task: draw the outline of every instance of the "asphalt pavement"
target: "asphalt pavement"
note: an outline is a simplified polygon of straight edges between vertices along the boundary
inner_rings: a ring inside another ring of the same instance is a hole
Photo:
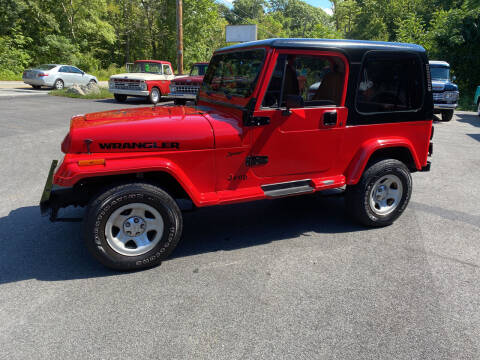
[[[411,202],[402,217],[392,226],[379,229],[366,229],[351,222],[344,214],[342,197],[317,195],[203,209],[185,214],[183,239],[171,259],[156,268],[132,273],[118,273],[105,269],[90,257],[82,243],[82,223],[52,223],[40,217],[38,203],[51,161],[60,157],[60,143],[68,129],[70,117],[76,114],[117,108],[149,105],[140,101],[118,104],[111,100],[85,100],[40,96],[0,98],[0,199],[0,359],[352,359],[480,359],[480,118],[472,113],[458,113],[450,123],[435,123],[434,152],[431,172],[413,174],[414,188]],[[72,209],[66,215],[82,214],[79,209]]]

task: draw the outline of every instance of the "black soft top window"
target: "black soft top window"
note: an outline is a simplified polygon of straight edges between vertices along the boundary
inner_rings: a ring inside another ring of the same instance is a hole
[[[420,58],[415,54],[395,54],[372,52],[366,55],[360,74],[360,80],[357,86],[355,105],[359,114],[366,114],[404,112],[418,111],[423,106],[423,73]]]

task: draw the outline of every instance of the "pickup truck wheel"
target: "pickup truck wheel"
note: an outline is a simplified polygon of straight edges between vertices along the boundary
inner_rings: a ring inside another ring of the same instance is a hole
[[[446,111],[442,111],[441,116],[442,114],[442,121],[446,122],[451,121],[452,118],[454,113],[454,110],[444,110]]]
[[[161,95],[159,88],[153,87],[150,92],[149,96],[149,100],[152,104],[156,104],[159,102]]]
[[[87,247],[94,257],[107,267],[117,270],[135,270],[159,265],[176,247],[180,239],[183,225],[181,212],[175,201],[166,192],[155,186],[143,183],[133,183],[115,187],[105,192],[92,201],[88,207],[85,222],[85,239]]]
[[[174,99],[174,105],[184,105],[186,104],[186,100],[182,99]]]
[[[402,214],[409,202],[412,190],[412,179],[409,170],[406,165],[399,161],[394,159],[387,159],[374,163],[365,170],[358,184],[351,186],[347,186],[345,197],[347,210],[353,218],[364,225],[378,227],[390,225]]]
[[[116,101],[124,103],[127,99],[127,95],[121,94],[114,94],[114,97]]]

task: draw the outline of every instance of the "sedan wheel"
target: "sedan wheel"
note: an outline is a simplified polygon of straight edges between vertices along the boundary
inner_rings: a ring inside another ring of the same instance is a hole
[[[64,82],[60,79],[59,79],[55,81],[54,85],[54,89],[58,90],[62,90],[64,87]]]

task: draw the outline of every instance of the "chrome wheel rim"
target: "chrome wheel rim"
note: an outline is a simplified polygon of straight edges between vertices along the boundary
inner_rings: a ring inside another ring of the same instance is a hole
[[[151,97],[153,102],[156,103],[159,101],[159,94],[158,90],[154,88],[151,93],[152,95]]]
[[[142,255],[153,249],[161,240],[164,230],[164,223],[161,214],[153,207],[144,203],[132,203],[123,206],[113,212],[107,221],[105,228],[105,236],[108,244],[114,251],[122,255],[129,256],[137,256]]]
[[[403,186],[399,177],[393,174],[389,174],[381,177],[380,179],[376,181],[371,190],[369,202],[371,210],[378,215],[387,215],[394,211],[398,206],[401,200],[403,193]]]

